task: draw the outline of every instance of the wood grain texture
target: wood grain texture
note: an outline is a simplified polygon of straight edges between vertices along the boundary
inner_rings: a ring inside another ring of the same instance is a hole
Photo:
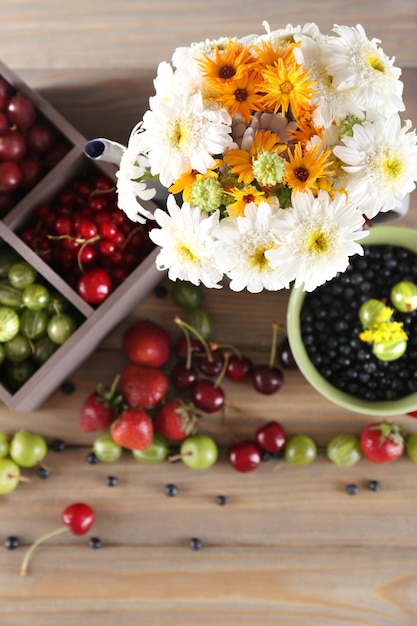
[[[362,460],[352,469],[339,469],[325,459],[325,444],[339,432],[358,433],[369,417],[334,406],[311,388],[298,371],[285,372],[285,385],[275,397],[257,396],[248,385],[224,384],[230,405],[225,413],[203,418],[200,430],[215,435],[221,446],[220,463],[206,472],[191,471],[180,463],[149,467],[138,464],[127,451],[116,464],[89,465],[85,459],[95,437],[77,427],[81,404],[98,381],[110,382],[126,363],[120,349],[123,332],[136,318],[148,317],[165,324],[175,338],[179,333],[171,318],[178,312],[170,297],[171,284],[161,277],[168,296],[163,300],[153,293],[104,339],[99,348],[72,374],[75,392],[67,396],[57,389],[39,411],[25,414],[0,407],[0,430],[12,433],[21,428],[36,430],[49,441],[60,437],[68,443],[64,454],[47,453],[51,477],[43,482],[32,469],[25,472],[33,481],[0,498],[0,539],[18,534],[23,546],[14,552],[0,548],[0,622],[2,626],[99,626],[127,625],[224,626],[278,624],[285,626],[414,626],[417,622],[417,520],[415,502],[417,466],[405,458],[391,465],[376,466]],[[241,35],[262,30],[262,20],[267,19],[272,28],[314,20],[325,31],[335,24],[363,24],[369,36],[381,38],[385,52],[403,68],[406,115],[417,124],[416,0],[343,2],[299,0],[295,3],[243,0],[238,3],[122,0],[113,3],[75,0],[66,4],[55,0],[2,0],[1,58],[87,137],[105,136],[125,143],[131,128],[147,108],[158,61],[169,59],[175,46],[225,34]],[[235,294],[227,290],[203,290],[205,303],[215,319],[217,342],[237,345],[256,362],[268,360],[272,321],[285,322],[288,293]],[[255,425],[278,418],[290,434],[309,433],[319,445],[319,459],[307,468],[280,467],[277,462],[266,463],[249,475],[235,473],[226,462],[226,447],[237,438],[252,437]],[[20,578],[19,570],[25,547],[38,536],[60,525],[60,513],[68,503],[84,500],[96,508],[97,522],[86,538],[64,533],[36,550],[28,577]],[[417,192],[412,193],[409,214],[397,224],[417,228]],[[405,415],[397,420],[409,432],[417,432],[417,421]],[[178,485],[178,496],[168,499],[162,490],[169,481]],[[100,536],[104,547],[92,551],[88,546],[88,536]],[[358,483],[361,492],[353,498],[345,494],[346,483]],[[204,546],[200,552],[189,549],[190,537],[200,537]],[[370,479],[381,481],[382,491],[374,494],[366,485]],[[117,475],[119,484],[111,489],[106,484],[107,475]],[[227,495],[227,505],[221,508],[214,500],[220,494]]]

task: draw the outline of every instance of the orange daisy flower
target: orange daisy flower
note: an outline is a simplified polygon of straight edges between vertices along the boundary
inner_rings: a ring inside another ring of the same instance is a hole
[[[216,170],[220,167],[222,160],[216,158],[214,167],[208,170],[204,175],[197,171],[198,170],[191,169],[181,175],[168,189],[169,192],[173,194],[183,193],[183,202],[191,202],[192,188],[193,184],[198,180],[209,177],[210,178],[218,178],[218,172]]]
[[[237,40],[229,39],[228,43],[222,51],[216,44],[214,52],[215,52],[214,59],[205,54],[203,59],[199,61],[202,72],[207,81],[217,87],[221,87],[226,83],[237,79],[247,72],[254,59],[250,51],[247,47],[241,45]]]
[[[243,216],[247,204],[254,203],[257,205],[262,201],[269,201],[265,196],[264,192],[260,191],[254,186],[249,186],[242,189],[235,187],[226,192],[227,194],[233,197],[235,201],[227,206],[227,211],[230,217],[234,218],[238,216]]]
[[[225,83],[222,88],[222,95],[217,98],[224,108],[228,108],[232,117],[239,112],[244,120],[250,122],[252,112],[262,110],[262,104],[263,96],[260,92],[260,84],[257,76],[251,73],[247,73],[240,78],[228,83]]]
[[[278,41],[274,41],[270,40],[262,40],[261,47],[255,46],[254,48],[258,59],[258,63],[264,68],[269,66],[273,67],[278,61],[280,57],[287,67],[297,62],[294,56],[294,48],[300,45],[300,43],[296,43],[290,42],[283,46]]]
[[[294,154],[289,153],[289,160],[284,177],[284,182],[291,188],[293,192],[303,191],[304,192],[310,189],[313,193],[318,191],[319,186],[319,181],[334,173],[331,168],[332,162],[328,161],[331,150],[324,151],[319,153],[321,146],[319,143],[303,153],[301,145],[297,144],[295,147]]]

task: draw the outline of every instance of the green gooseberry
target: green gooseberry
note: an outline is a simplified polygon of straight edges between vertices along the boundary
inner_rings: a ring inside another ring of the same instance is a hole
[[[292,436],[287,442],[284,449],[285,461],[293,465],[300,466],[304,466],[309,464],[314,461],[317,455],[317,447],[314,441],[309,436],[300,434]]]
[[[408,456],[412,461],[417,462],[417,434],[412,434],[407,438],[406,443],[406,447],[405,449]]]
[[[387,308],[385,304],[380,300],[376,299],[369,299],[362,304],[359,310],[359,318],[361,323],[364,328],[370,328],[374,324],[385,321],[391,317],[391,313],[387,317]]]
[[[401,357],[405,352],[407,348],[407,341],[402,338],[397,338],[389,341],[379,342],[375,342],[373,345],[373,353],[379,360],[384,361],[392,361],[397,359]]]
[[[164,437],[156,433],[154,433],[152,442],[149,447],[144,450],[132,450],[132,454],[135,460],[142,464],[153,465],[163,462],[168,456],[169,452],[169,447],[168,440]]]
[[[341,434],[334,437],[327,445],[326,452],[328,459],[340,467],[349,467],[354,465],[361,459],[362,455],[359,438],[352,434]]]
[[[417,285],[410,281],[401,281],[393,286],[390,293],[390,298],[393,305],[397,310],[403,313],[411,312],[417,309]]]

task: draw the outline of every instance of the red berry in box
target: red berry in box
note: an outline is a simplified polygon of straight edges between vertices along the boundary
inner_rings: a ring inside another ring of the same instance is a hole
[[[112,293],[112,284],[110,276],[106,271],[98,267],[96,267],[84,273],[79,279],[77,285],[77,290],[80,296],[87,302],[91,304],[101,304]]]
[[[122,348],[124,353],[131,363],[145,365],[157,368],[161,367],[167,363],[170,357],[171,347],[171,340],[169,335],[163,327],[153,321],[146,319],[137,321],[133,324],[125,331],[122,342]]]
[[[17,94],[9,100],[7,107],[7,114],[11,123],[24,130],[29,128],[34,123],[36,116],[36,111],[34,106],[29,98],[22,94]]]
[[[125,367],[122,372],[120,382],[120,390],[129,406],[134,407],[151,408],[155,406],[163,400],[168,390],[169,383],[168,379],[163,372],[156,368],[142,365],[131,364]]]
[[[0,164],[0,192],[10,192],[14,191],[19,188],[22,180],[22,175],[20,169],[17,164],[11,161],[5,161]]]
[[[110,431],[112,437],[114,441],[123,447],[132,450],[145,450],[151,445],[153,437],[153,424],[151,419],[147,413],[143,410],[138,408],[132,408],[125,411],[112,425]]]
[[[57,134],[53,126],[45,120],[37,120],[28,129],[25,135],[27,144],[29,149],[30,150],[37,154],[46,154],[52,150],[57,140]]]
[[[19,131],[11,129],[7,129],[0,133],[0,158],[4,161],[11,161],[18,162],[23,158],[26,152],[26,142],[22,135]]]

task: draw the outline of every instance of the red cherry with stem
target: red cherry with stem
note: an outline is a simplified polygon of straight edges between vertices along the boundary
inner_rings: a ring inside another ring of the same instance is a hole
[[[46,540],[64,532],[70,531],[76,535],[81,535],[87,533],[91,528],[94,522],[95,516],[94,510],[88,505],[84,503],[74,503],[65,508],[61,517],[64,526],[56,529],[45,534],[36,540],[28,549],[26,553],[21,566],[20,575],[24,577],[27,573],[29,562],[34,551],[38,546]]]
[[[272,339],[270,357],[268,365],[258,365],[253,367],[251,372],[252,384],[257,391],[265,395],[270,395],[279,391],[283,383],[284,377],[283,372],[275,365],[277,338],[278,330],[283,329],[277,322],[273,322],[272,327],[273,334]]]
[[[201,343],[197,340],[188,336],[184,335],[179,338],[176,343],[174,349],[177,357],[182,360],[186,360],[189,353],[194,354],[201,353],[203,350]]]
[[[197,407],[207,413],[212,413],[222,408],[225,402],[225,394],[221,387],[217,386],[216,383],[208,379],[204,379],[196,382],[193,387],[192,392],[192,400]]]
[[[186,390],[191,388],[198,379],[198,374],[196,370],[190,367],[187,367],[187,364],[181,361],[174,365],[171,371],[170,376],[171,381],[175,388],[179,390]]]
[[[287,335],[277,346],[277,353],[279,362],[281,366],[286,369],[297,369],[298,367],[293,355],[289,342]]]
[[[261,464],[261,451],[258,445],[252,441],[248,440],[246,441],[238,442],[229,447],[228,452],[228,459],[233,468],[242,473],[244,473],[255,470]]]
[[[258,429],[255,437],[257,443],[262,450],[272,453],[280,450],[285,446],[286,440],[286,434],[284,428],[279,422],[273,420],[268,422]]]
[[[220,384],[225,374],[229,357],[229,353],[224,353],[224,361],[222,369],[217,378],[214,382],[208,379],[199,380],[194,385],[192,389],[192,400],[195,406],[207,413],[212,413],[222,408],[225,403],[225,394]]]
[[[226,372],[226,376],[231,380],[235,382],[240,382],[247,378],[251,372],[252,366],[252,361],[248,358],[242,355],[232,354],[229,359],[228,366]]]
[[[223,353],[220,349],[217,348],[210,350],[210,352],[201,357],[198,364],[201,372],[210,377],[214,377],[218,375],[221,371],[223,367],[224,361],[224,357]]]

